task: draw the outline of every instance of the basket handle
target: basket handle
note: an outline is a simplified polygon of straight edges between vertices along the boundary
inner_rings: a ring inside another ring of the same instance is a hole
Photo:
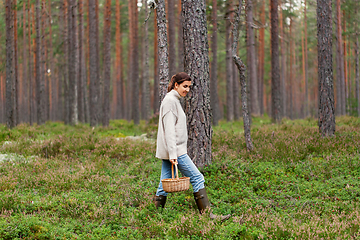
[[[173,169],[174,165],[175,165],[176,173],[176,179],[178,179],[178,169],[177,164],[173,164],[172,165],[171,167],[172,171],[172,179],[174,179],[174,170]]]

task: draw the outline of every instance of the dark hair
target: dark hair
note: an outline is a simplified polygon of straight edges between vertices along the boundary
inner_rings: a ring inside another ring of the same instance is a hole
[[[183,72],[180,72],[172,76],[171,81],[169,83],[167,91],[170,92],[173,88],[174,90],[175,84],[176,83],[180,84],[179,85],[185,81],[191,81],[191,79],[189,75],[187,73]]]

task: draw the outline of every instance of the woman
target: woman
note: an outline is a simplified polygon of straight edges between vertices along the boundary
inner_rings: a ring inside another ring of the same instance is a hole
[[[160,207],[164,208],[166,201],[167,194],[163,189],[161,179],[172,178],[171,167],[172,164],[177,164],[180,171],[183,175],[190,178],[190,182],[193,187],[194,197],[200,213],[203,213],[206,208],[211,206],[210,205],[204,185],[204,177],[187,154],[187,133],[186,116],[180,103],[180,98],[186,96],[190,90],[191,84],[191,79],[189,75],[183,72],[180,72],[173,76],[168,86],[168,92],[161,103],[159,115],[159,121],[157,139],[156,157],[162,159],[162,165],[160,182],[154,200],[156,207]],[[221,216],[221,220],[225,220],[231,216],[229,215],[225,216]],[[210,218],[214,219],[217,216],[210,212]]]

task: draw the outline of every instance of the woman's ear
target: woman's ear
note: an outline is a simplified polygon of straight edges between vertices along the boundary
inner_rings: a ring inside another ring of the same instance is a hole
[[[179,84],[175,82],[174,87],[174,89],[177,89],[179,86]]]

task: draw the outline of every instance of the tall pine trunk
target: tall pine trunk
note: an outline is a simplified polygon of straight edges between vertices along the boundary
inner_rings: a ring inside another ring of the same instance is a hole
[[[103,64],[104,68],[104,88],[103,111],[102,122],[103,126],[107,126],[109,125],[110,113],[110,89],[111,67],[111,47],[110,43],[111,39],[111,0],[106,0],[105,10],[104,17],[104,47],[103,52],[104,56],[104,60]]]
[[[15,86],[14,63],[14,42],[13,40],[14,36],[13,1],[11,0],[6,0],[5,4],[6,12],[6,123],[8,128],[12,128],[16,126],[15,105],[15,97],[16,99],[15,90]]]
[[[248,37],[247,41],[249,46],[248,48],[249,52],[248,54],[249,58],[248,63],[248,71],[250,87],[251,113],[257,116],[260,115],[259,103],[258,92],[258,81],[257,77],[256,60],[255,41],[253,25],[253,7],[252,0],[247,0],[247,21]]]
[[[271,0],[271,69],[272,67],[271,76],[271,85],[272,113],[272,117],[276,123],[280,123],[282,116],[281,102],[282,96],[281,98],[280,79],[279,57],[278,30],[278,5],[277,0]]]
[[[336,70],[340,73],[337,74],[337,89],[338,87],[337,94],[338,92],[337,101],[337,106],[339,115],[345,115],[346,113],[346,103],[345,86],[345,82],[344,63],[344,59],[342,42],[341,11],[341,5],[340,0],[337,0],[336,4],[337,14],[337,30],[336,34],[337,38],[337,59],[336,57],[338,69]]]
[[[86,67],[85,63],[84,44],[84,27],[83,20],[84,22],[83,15],[83,0],[78,0],[78,37],[79,61],[78,92],[78,117],[79,121],[84,123],[85,121],[86,107],[85,109],[86,99],[86,90],[87,92],[86,83],[86,75],[85,71]]]
[[[182,0],[182,11],[184,34],[184,58],[185,70],[192,78],[192,88],[185,101],[185,110],[187,117],[187,123],[189,136],[188,141],[188,153],[191,158],[198,167],[202,168],[206,165],[211,163],[211,141],[212,137],[211,118],[210,94],[209,64],[206,14],[205,0]]]
[[[212,23],[213,27],[212,32],[212,39],[211,46],[212,56],[210,80],[210,91],[212,115],[212,120],[214,126],[218,125],[218,121],[220,120],[221,116],[219,106],[219,100],[217,86],[217,41],[217,30],[218,32],[217,25],[217,0],[213,0],[212,3],[213,4],[212,9]]]
[[[226,5],[226,16],[225,14],[226,28],[225,38],[226,44],[226,107],[227,115],[226,113],[227,121],[233,121],[234,119],[234,106],[233,87],[234,83],[233,82],[233,76],[232,78],[233,73],[232,69],[233,67],[233,63],[231,53],[231,37],[232,25],[231,21],[233,14],[232,4],[232,0],[227,0]]]
[[[142,82],[142,97],[141,110],[142,108],[141,115],[142,119],[148,120],[150,115],[150,91],[149,70],[149,46],[148,21],[146,21],[143,25],[144,34],[143,38],[142,55],[143,61],[142,71],[143,75]],[[148,8],[146,0],[142,0],[142,4],[143,2],[145,16],[149,15],[148,14]]]
[[[356,22],[355,29],[356,29],[355,42],[355,81],[356,87],[355,92],[357,104],[357,116],[360,117],[360,83],[359,62],[359,55],[360,57],[359,50],[359,29],[358,22]],[[358,9],[359,5],[357,1],[356,8],[356,16],[358,16]]]
[[[115,105],[115,119],[122,118],[124,117],[123,111],[124,113],[123,96],[123,89],[122,69],[121,65],[122,57],[121,59],[122,52],[121,45],[122,47],[121,34],[121,9],[120,2],[116,0],[116,55],[116,59],[115,63],[116,63],[115,68],[116,74],[115,85],[112,87],[117,91],[113,93],[116,100],[114,103]]]
[[[90,99],[90,126],[96,126],[99,122],[99,106],[100,102],[99,85],[98,59],[99,55],[98,52],[96,36],[97,32],[97,26],[96,20],[97,22],[96,13],[96,0],[89,0],[89,15],[88,13],[89,20],[89,65],[90,85],[89,89],[91,90],[89,95]]]
[[[22,63],[23,68],[22,77],[22,81],[23,89],[20,94],[24,95],[23,96],[23,100],[21,103],[21,108],[22,116],[21,121],[25,122],[29,122],[28,119],[28,110],[27,106],[28,100],[28,68],[27,63],[28,65],[27,52],[27,46],[26,41],[27,43],[26,28],[27,30],[26,23],[26,11],[27,13],[26,6],[27,5],[24,1],[23,4],[23,53],[23,60],[22,58],[23,65]],[[30,22],[27,23],[30,24]]]
[[[264,113],[264,80],[265,52],[265,5],[265,1],[263,1],[261,5],[261,13],[260,15],[262,27],[259,30],[259,63],[258,80],[259,78],[258,85],[258,92],[259,104],[260,114],[263,115]]]
[[[42,36],[40,22],[41,22],[40,1],[41,0],[36,0],[36,52],[35,56],[36,60],[35,59],[36,65],[35,64],[36,70],[36,87],[37,117],[37,121],[38,125],[44,124],[45,122],[45,115],[44,117],[45,109],[45,91],[44,78],[43,61],[43,57],[41,53],[42,41],[41,42]]]
[[[183,22],[181,11],[182,11],[182,7],[181,0],[177,0],[178,2],[178,22],[177,20],[178,28],[178,52],[177,59],[178,63],[177,72],[183,72],[184,70],[184,57],[183,38],[183,27],[182,20]]]
[[[157,13],[157,9],[155,9],[154,20],[154,76],[153,105],[154,112],[155,114],[159,113],[160,101],[160,87],[159,74],[159,70],[158,45],[158,40]]]
[[[305,40],[304,44],[305,54],[305,86],[304,105],[304,116],[307,117],[309,116],[309,105],[308,86],[309,88],[308,79],[308,48],[307,29],[307,0],[305,0],[304,3],[304,26]]]
[[[318,70],[319,92],[319,129],[322,136],[333,136],[335,132],[335,123],[334,100],[333,80],[332,59],[332,16],[331,18],[332,10],[332,6],[331,1],[323,0],[317,0],[317,14],[318,60]]]
[[[167,7],[168,27],[168,37],[169,43],[168,41],[169,55],[169,75],[170,77],[175,74],[176,74],[176,32],[175,11],[175,1],[177,0],[167,0]]]

